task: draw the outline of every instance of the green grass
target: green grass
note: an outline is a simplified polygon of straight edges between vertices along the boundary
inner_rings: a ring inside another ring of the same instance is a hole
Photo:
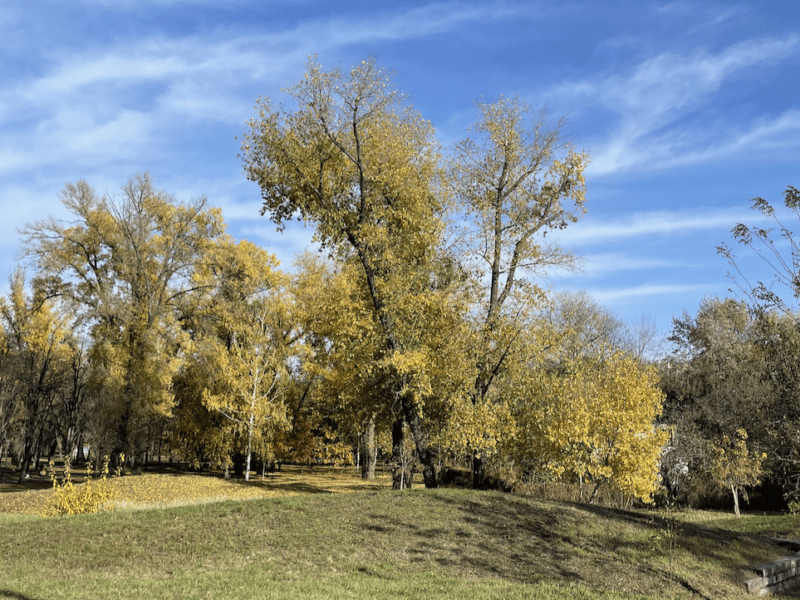
[[[679,519],[686,523],[696,524],[738,532],[763,535],[778,538],[800,540],[800,515],[791,515],[787,514],[771,515],[750,513],[741,518],[736,518],[731,512],[709,511],[685,511],[678,514]]]
[[[272,498],[49,519],[20,515],[0,515],[0,596],[19,599],[94,598],[416,598],[427,600],[450,598],[619,599],[644,598],[745,598],[746,566],[767,562],[787,552],[767,542],[765,535],[800,536],[800,517],[747,517],[737,520],[721,514],[705,519],[703,513],[680,514],[674,551],[668,551],[667,523],[659,512],[627,511],[583,505],[535,500],[515,495],[464,490],[418,491],[406,492],[377,491]]]

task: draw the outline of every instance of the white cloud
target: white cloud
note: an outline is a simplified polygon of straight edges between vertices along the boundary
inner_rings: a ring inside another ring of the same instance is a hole
[[[635,257],[626,254],[614,253],[603,253],[584,256],[585,265],[583,270],[593,276],[603,276],[611,272],[654,269],[667,267],[670,268],[680,267],[689,268],[695,266],[684,262],[670,260]]]
[[[633,256],[627,253],[600,253],[596,254],[588,254],[580,256],[580,271],[555,268],[548,273],[547,278],[553,280],[580,280],[606,278],[611,274],[629,271],[657,270],[667,268],[689,268],[696,269],[699,265],[694,263],[656,258],[648,258],[640,256]]]
[[[149,115],[138,111],[122,109],[110,116],[96,114],[88,107],[68,106],[56,109],[50,118],[41,120],[32,131],[25,135],[9,135],[0,142],[0,174],[12,174],[36,169],[56,163],[99,167],[113,161],[132,158],[153,145],[155,122]]]
[[[616,301],[625,299],[675,295],[680,294],[694,293],[700,291],[709,290],[709,286],[705,284],[671,284],[667,285],[651,284],[646,284],[627,288],[613,289],[593,289],[589,290],[590,295],[598,302],[603,302]]]
[[[619,121],[609,140],[595,152],[588,173],[603,174],[634,168],[653,168],[704,161],[737,151],[754,138],[761,144],[780,143],[786,133],[797,129],[800,119],[796,110],[788,110],[776,118],[765,118],[750,127],[732,127],[729,122],[713,132],[705,125],[676,127],[676,122],[708,104],[726,81],[745,69],[783,60],[797,52],[800,38],[795,34],[778,39],[750,40],[733,45],[715,55],[702,50],[688,56],[671,53],[663,53],[641,63],[627,74],[563,84],[551,92],[552,96],[569,102],[598,103],[620,116]],[[720,141],[706,145],[702,151],[686,152],[686,148],[696,148],[698,142],[710,137]],[[668,125],[673,130],[667,135],[662,132]]]
[[[744,4],[736,4],[726,8],[713,18],[714,24],[719,24],[741,15],[749,13],[749,7]]]
[[[704,136],[701,132],[676,130],[661,136],[653,136],[646,141],[643,134],[631,139],[634,143],[620,136],[611,142],[595,156],[587,169],[587,175],[601,175],[631,169],[660,169],[682,166],[723,159],[745,151],[752,154],[783,148],[797,148],[800,144],[800,111],[791,109],[773,118],[763,117],[742,131],[730,124],[725,125],[726,132],[714,132],[720,134],[721,140],[704,145],[699,143]]]
[[[629,126],[648,130],[670,120],[674,115],[694,105],[718,89],[725,79],[739,70],[769,61],[783,59],[798,47],[798,35],[792,35],[782,39],[750,40],[736,44],[717,54],[700,51],[690,56],[664,53],[642,62],[628,75],[613,75],[603,79],[567,84],[556,90],[554,94],[571,96],[592,95],[609,107],[623,114]]]
[[[445,32],[468,22],[482,22],[531,12],[525,7],[507,7],[501,4],[468,4],[446,3],[423,6],[398,13],[371,14],[351,20],[340,17],[303,21],[291,29],[255,34],[248,30],[220,27],[212,32],[173,39],[157,36],[134,40],[118,39],[114,45],[73,52],[63,48],[51,55],[52,64],[44,75],[7,81],[0,92],[0,122],[36,122],[35,129],[0,137],[0,156],[4,157],[0,172],[33,170],[62,159],[98,166],[130,157],[134,149],[148,148],[150,156],[164,150],[168,132],[186,121],[240,125],[251,115],[255,87],[262,89],[285,83],[310,53],[359,42],[420,38]]]
[[[172,39],[153,37],[138,41],[122,40],[118,48],[104,48],[89,53],[60,56],[52,73],[13,93],[16,97],[21,90],[27,100],[37,102],[53,99],[91,85],[119,82],[130,85],[145,81],[169,82],[195,76],[215,77],[221,75],[227,80],[263,80],[264,75],[284,71],[287,66],[295,68],[311,53],[358,42],[421,38],[449,31],[467,22],[482,22],[532,14],[524,7],[511,7],[499,4],[467,3],[439,3],[412,9],[398,14],[370,15],[359,18],[332,18],[304,21],[292,29],[256,35],[239,30],[221,29],[215,33]],[[160,0],[165,4],[170,4],[169,0]],[[540,19],[542,14],[533,12]]]
[[[641,236],[676,235],[686,235],[699,231],[719,229],[729,230],[737,222],[757,223],[767,221],[763,216],[752,211],[747,211],[736,208],[677,212],[661,211],[637,213],[621,218],[605,221],[589,218],[584,219],[567,229],[552,234],[561,244],[572,243],[600,243]]]
[[[163,56],[149,48],[140,48],[138,52],[126,55],[105,54],[95,57],[76,55],[65,61],[50,75],[37,80],[25,90],[27,99],[39,102],[47,102],[64,95],[73,93],[90,85],[120,81],[130,84],[145,80],[163,80],[183,74],[190,68],[186,60],[171,54]]]

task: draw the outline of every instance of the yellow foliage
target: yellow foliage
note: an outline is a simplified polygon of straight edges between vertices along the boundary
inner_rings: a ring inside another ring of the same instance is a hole
[[[101,473],[101,479],[96,482],[91,479],[92,467],[91,463],[86,467],[87,482],[77,486],[72,482],[69,458],[65,461],[63,482],[59,484],[55,474],[53,462],[50,462],[50,475],[53,483],[54,497],[51,505],[41,512],[41,516],[69,516],[90,513],[95,513],[105,510],[113,509],[111,502],[119,497],[118,492],[109,483],[107,479],[109,472],[109,457],[105,456]],[[124,462],[124,454],[120,456],[120,460]],[[120,475],[119,468],[115,474]]]
[[[207,207],[205,198],[182,204],[165,192],[155,189],[149,174],[138,174],[122,187],[122,197],[100,196],[84,181],[67,185],[62,195],[63,204],[73,217],[68,223],[51,219],[32,224],[24,232],[28,251],[36,260],[42,281],[55,288],[47,291],[70,300],[84,323],[89,323],[93,342],[91,383],[100,400],[93,415],[98,427],[109,435],[120,434],[117,443],[126,451],[137,453],[142,450],[142,437],[137,434],[159,420],[172,415],[175,402],[172,385],[190,346],[190,336],[180,321],[181,307],[203,289],[187,285],[196,268],[205,261],[213,241],[223,234],[224,224],[219,210]]]
[[[711,473],[715,483],[721,488],[725,489],[759,485],[763,462],[767,455],[763,453],[750,452],[747,447],[747,441],[748,435],[746,430],[740,428],[736,431],[736,436],[733,440],[725,434],[718,443],[711,446],[712,462]]]
[[[492,401],[475,401],[465,394],[455,400],[456,404],[450,414],[450,418],[447,425],[435,439],[442,447],[455,454],[466,454],[475,451],[480,457],[492,457],[503,447],[512,447],[517,439],[517,424],[515,415],[507,399],[503,398]]]
[[[108,490],[116,496],[106,503],[102,509],[115,510],[140,509],[217,502],[227,500],[242,500],[266,497],[289,496],[318,492],[339,493],[386,488],[391,485],[388,474],[380,472],[376,480],[366,481],[362,480],[356,470],[319,466],[311,468],[305,467],[284,466],[281,471],[272,474],[264,480],[257,479],[247,484],[237,481],[206,475],[174,474],[149,474],[107,478],[105,482]],[[53,516],[54,489],[0,494],[0,513],[9,513]],[[82,488],[82,484],[74,486],[78,491]]]
[[[732,492],[734,503],[734,509],[736,516],[740,518],[739,499],[740,490],[747,502],[748,498],[746,487],[760,484],[760,478],[762,471],[762,464],[767,454],[750,453],[746,441],[748,436],[746,430],[739,428],[736,433],[736,440],[731,440],[730,436],[724,435],[719,443],[711,446],[712,463],[711,468],[711,476],[714,484],[723,489],[727,488]]]
[[[537,373],[530,382],[530,396],[519,401],[519,437],[516,448],[522,459],[534,463],[559,476],[566,473],[593,481],[597,486],[610,480],[617,489],[649,502],[657,487],[661,451],[668,438],[668,431],[658,428],[654,422],[661,412],[663,398],[654,368],[640,365],[637,360],[619,353],[613,353],[605,359],[584,358],[571,363],[561,372]]]

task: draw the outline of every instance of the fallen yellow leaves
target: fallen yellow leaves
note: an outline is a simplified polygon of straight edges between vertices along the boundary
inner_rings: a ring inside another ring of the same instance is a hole
[[[354,468],[313,467],[285,466],[281,471],[267,475],[263,481],[258,475],[251,473],[251,481],[221,479],[218,475],[200,474],[155,474],[131,475],[107,480],[111,487],[119,493],[118,499],[111,502],[108,508],[116,510],[155,508],[233,500],[241,500],[265,497],[288,496],[315,493],[344,493],[372,489],[384,489],[392,486],[389,474],[377,473],[375,480],[368,481],[362,480]],[[0,493],[0,513],[41,514],[44,508],[53,503],[53,489]]]

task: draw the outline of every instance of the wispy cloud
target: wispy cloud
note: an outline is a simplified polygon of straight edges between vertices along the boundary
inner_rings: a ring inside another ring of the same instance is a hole
[[[554,267],[545,277],[551,281],[579,281],[584,284],[601,279],[606,279],[615,274],[637,271],[662,271],[666,269],[697,269],[701,266],[696,262],[643,257],[638,255],[634,256],[626,252],[589,254],[580,256],[579,271]]]
[[[608,302],[626,299],[694,293],[700,291],[709,290],[708,285],[700,284],[689,284],[691,285],[677,284],[662,285],[656,284],[646,284],[632,287],[616,289],[593,289],[589,290],[590,295],[598,302]]]
[[[798,129],[798,111],[791,110],[772,118],[765,117],[749,127],[731,127],[732,123],[725,123],[711,135],[703,132],[703,125],[676,126],[680,120],[709,104],[724,83],[743,70],[756,66],[775,63],[795,54],[800,46],[800,37],[794,34],[782,38],[749,40],[735,44],[716,54],[703,50],[689,55],[663,53],[640,63],[628,73],[563,84],[553,91],[552,95],[563,100],[585,104],[600,103],[605,109],[618,114],[619,119],[608,140],[595,152],[588,172],[602,174],[635,168],[653,168],[703,161],[736,151],[755,137],[762,143],[781,139],[786,133]],[[698,151],[696,142],[708,138],[715,140]],[[695,148],[694,152],[684,152],[688,147]],[[693,129],[701,128],[700,136]]]
[[[589,217],[563,231],[553,232],[560,243],[581,243],[585,244],[600,243],[643,236],[676,235],[687,235],[695,232],[709,230],[728,230],[738,222],[758,223],[766,221],[765,217],[752,211],[747,211],[740,209],[717,209],[679,212],[659,211],[633,214],[625,217],[603,221]]]
[[[664,168],[677,167],[725,158],[746,150],[750,155],[764,151],[800,147],[800,111],[793,108],[775,117],[762,117],[745,129],[740,131],[736,126],[727,125],[728,134],[719,141],[697,149],[698,133],[677,132],[654,139],[649,145],[647,154],[647,164],[649,168]],[[606,162],[602,155],[593,172],[597,174],[614,171],[626,166],[634,167],[639,165],[643,158],[642,152],[630,155],[626,160]]]
[[[584,256],[584,271],[595,277],[600,277],[612,272],[642,270],[679,267],[688,268],[696,266],[685,262],[652,258],[646,258],[619,253],[603,253],[601,254],[592,254]]]
[[[10,135],[0,140],[0,155],[10,156],[0,171],[35,169],[59,160],[97,161],[95,166],[129,157],[131,148],[149,147],[157,153],[168,141],[168,132],[181,124],[200,122],[240,126],[252,112],[252,102],[258,92],[285,84],[309,54],[356,43],[420,38],[447,32],[466,23],[510,18],[525,12],[525,7],[501,4],[467,3],[438,3],[411,9],[384,13],[379,19],[374,13],[357,18],[330,17],[303,21],[293,27],[257,34],[243,25],[175,38],[156,35],[137,40],[117,39],[115,45],[70,51],[66,49],[51,56],[52,63],[43,75],[7,80],[0,94],[0,121],[36,120],[37,126],[12,142]]]

